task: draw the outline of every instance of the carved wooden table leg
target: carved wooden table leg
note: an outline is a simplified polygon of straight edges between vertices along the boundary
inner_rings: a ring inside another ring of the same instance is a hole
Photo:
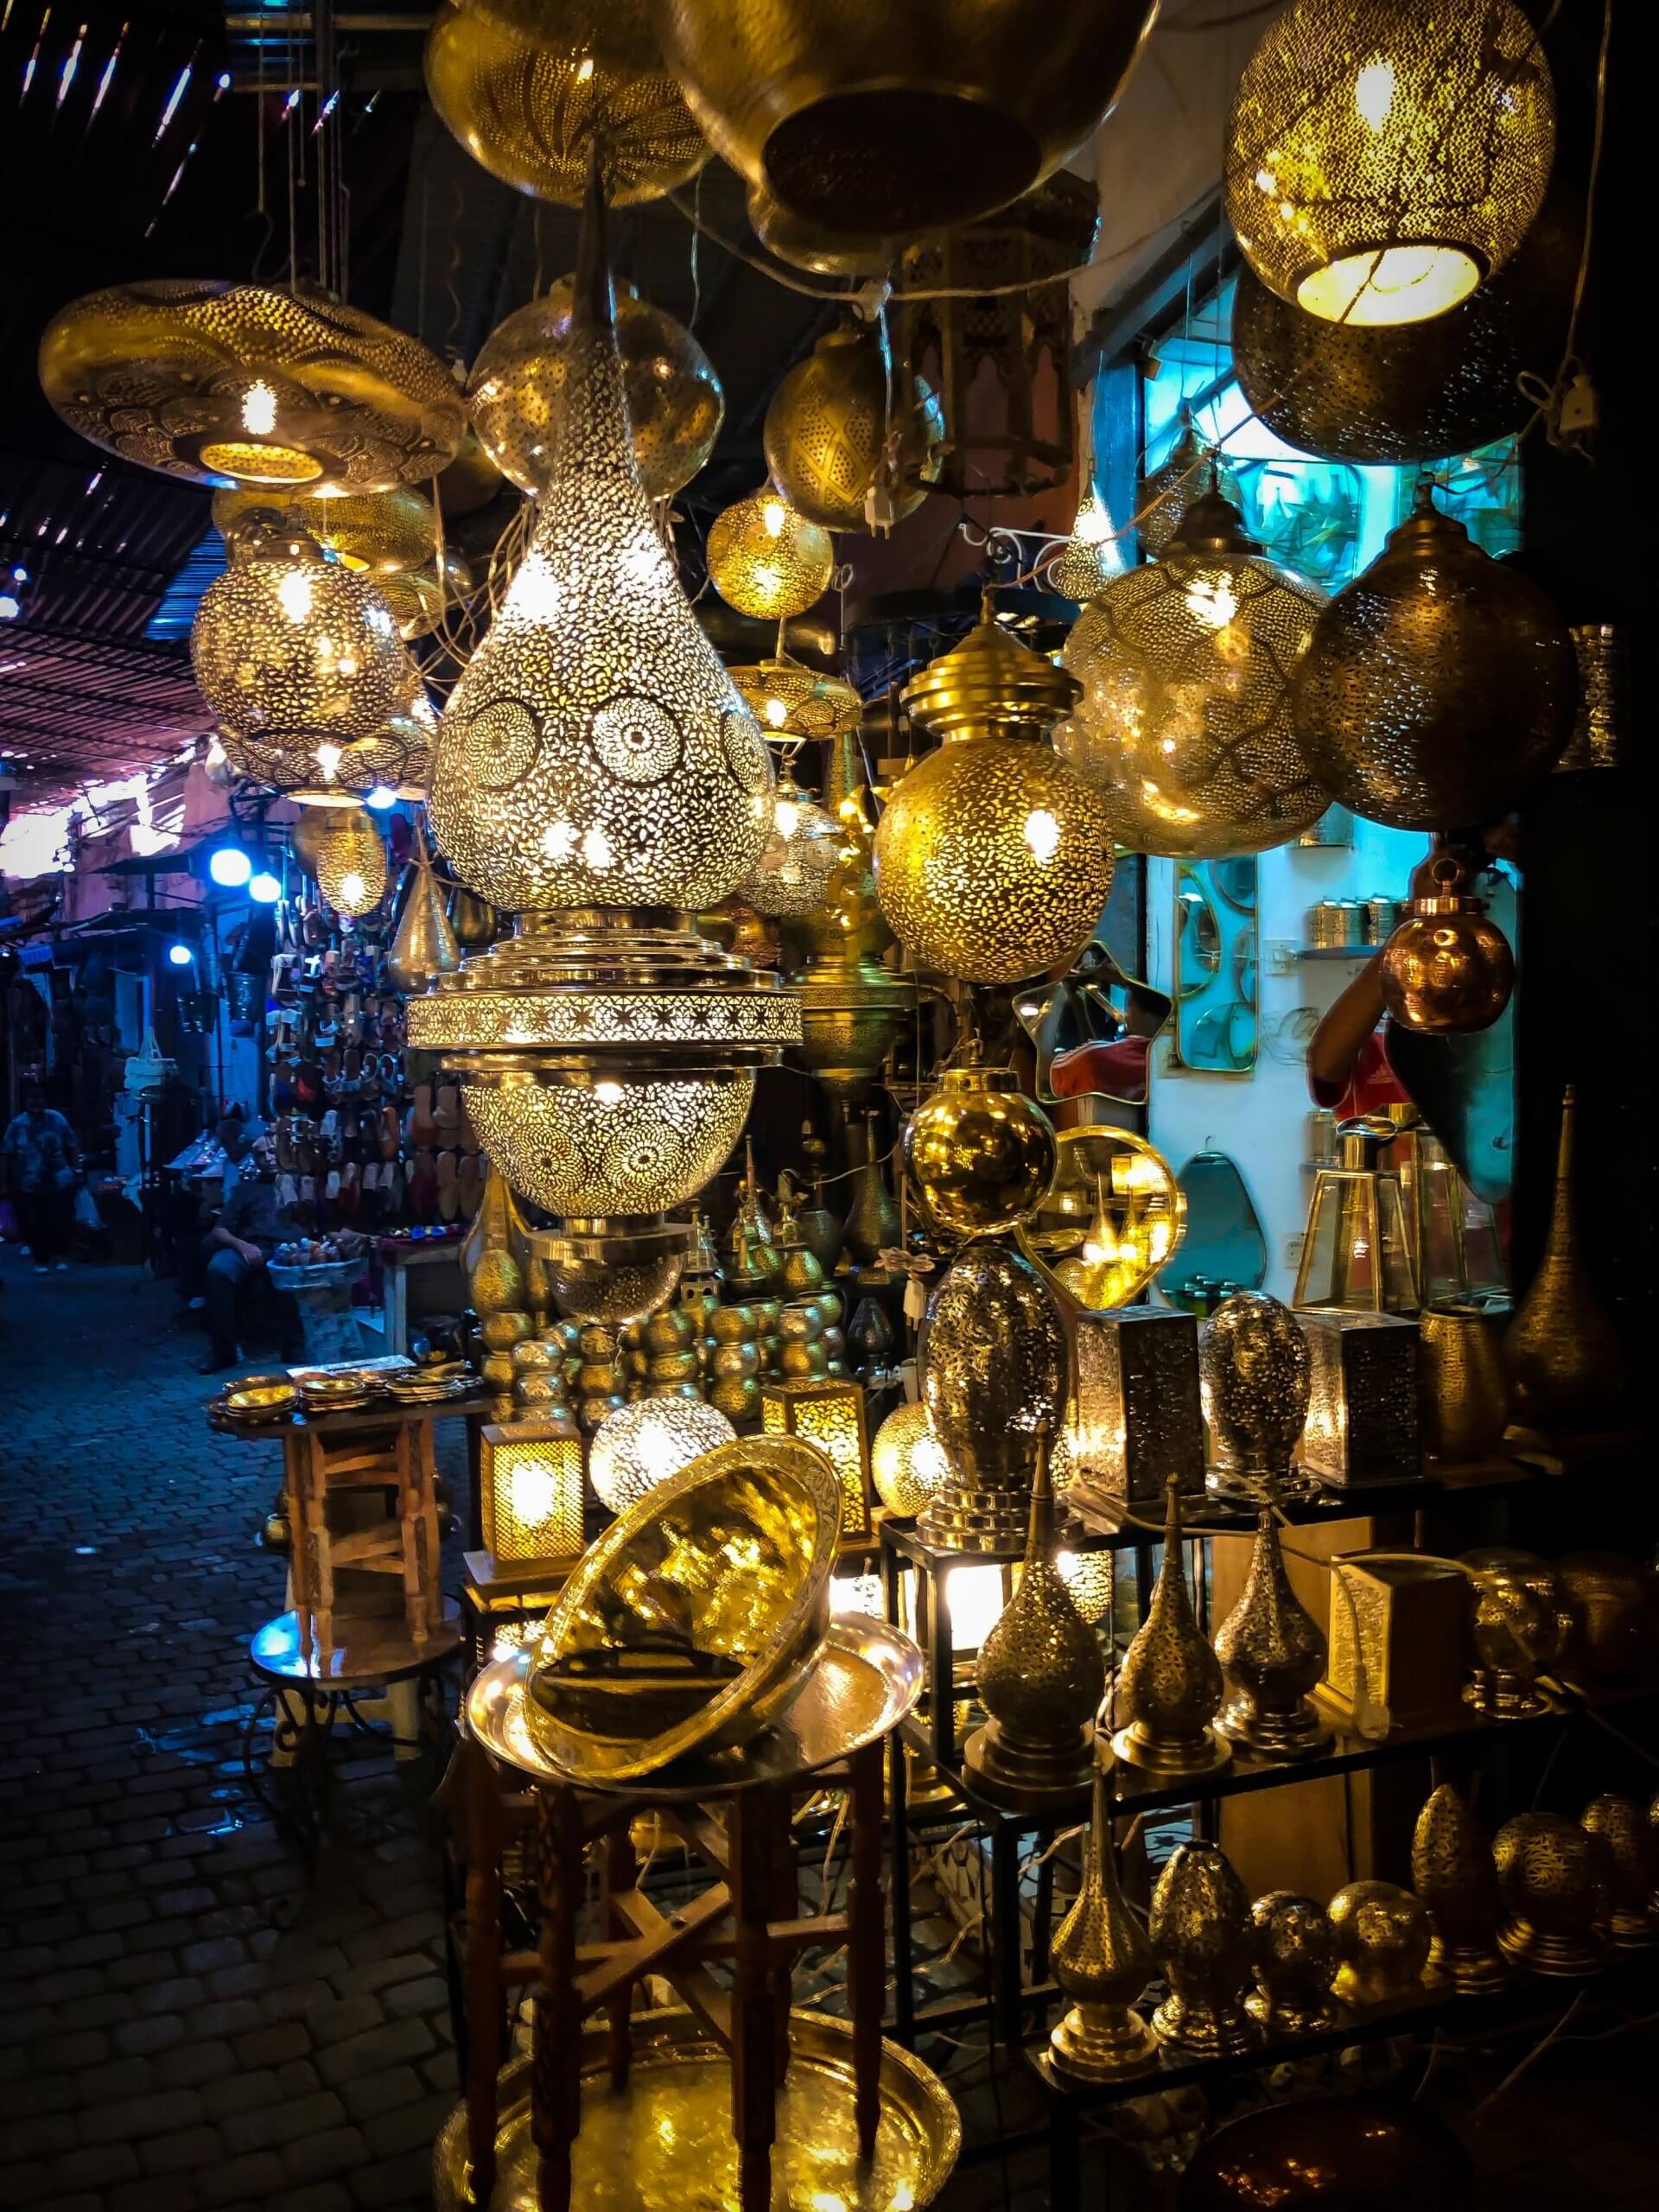
[[[607,1936],[625,1941],[633,1933],[629,1926],[609,1912],[611,1896],[632,1891],[638,1878],[638,1863],[629,1823],[625,1821],[606,1838],[604,1888],[606,1904],[605,1925]],[[630,2021],[633,1986],[626,1983],[607,2003],[607,2055],[612,2087],[619,2091],[627,2085],[631,2062]]]
[[[581,2125],[581,2013],[576,1986],[576,1925],[583,1893],[583,1847],[580,1803],[573,1789],[545,1784],[537,1793],[536,1864],[542,1915],[540,1950],[542,1988],[537,2005],[531,2075],[531,2125],[537,2153],[537,2191],[539,2212],[569,2212],[572,2177],[572,2149]]]
[[[752,1787],[734,1796],[729,1822],[730,1883],[734,1925],[734,1979],[732,2009],[733,2123],[739,2152],[740,2202],[743,2212],[770,2212],[772,2196],[771,2149],[775,2135],[777,1998],[767,1921],[772,1896],[772,1846],[775,1830],[770,1789]]]
[[[467,1938],[467,1974],[468,2042],[466,2091],[469,2153],[469,2196],[474,2205],[487,2206],[495,2184],[499,2072],[501,2063],[503,1992],[500,1971],[500,1914],[502,1848],[499,1781],[488,1758],[474,1742],[467,1742],[463,1753],[467,1767],[468,1858],[466,1895]]]
[[[877,1740],[854,1754],[849,1763],[852,1827],[852,1872],[849,1899],[849,2000],[853,2028],[855,2120],[861,2158],[868,2158],[874,2152],[880,2110],[880,2080],[885,1975],[885,1926],[882,1847],[883,1742]],[[894,1757],[902,1757],[902,1750],[895,1744]]]

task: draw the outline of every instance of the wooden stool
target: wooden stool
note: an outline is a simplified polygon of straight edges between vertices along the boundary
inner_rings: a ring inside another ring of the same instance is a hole
[[[880,2106],[885,1965],[882,1827],[883,1742],[877,1740],[811,1775],[712,1791],[695,1804],[644,1789],[626,1796],[545,1780],[525,1791],[518,1777],[507,1781],[480,1744],[467,1742],[468,2016],[466,2087],[472,2202],[486,2205],[495,2184],[499,2075],[505,1987],[538,1982],[531,2084],[539,2212],[569,2212],[574,2146],[581,2126],[581,2025],[601,2010],[607,2016],[610,2080],[620,2088],[629,2077],[632,1988],[648,1974],[664,1978],[731,2056],[733,2124],[744,2212],[770,2212],[777,2093],[788,2068],[793,1959],[804,1949],[847,1941],[858,2150],[868,2159],[874,2150]],[[803,1916],[791,1817],[794,1799],[836,1783],[850,1792],[851,1877],[845,1910]],[[631,1824],[649,1810],[710,1871],[714,1881],[670,1921],[640,1889]],[[505,1847],[533,1821],[532,1856],[543,1916],[538,1952],[504,1955],[500,1938],[501,1866]],[[602,1843],[601,1942],[577,1944],[588,1846]],[[729,1991],[708,1969],[711,1960],[732,1961],[735,1974]]]
[[[382,1414],[378,1408],[372,1421],[359,1425],[340,1416],[292,1425],[283,1432],[285,1502],[292,1535],[292,1595],[303,1639],[326,1657],[334,1644],[338,1573],[343,1569],[399,1578],[404,1627],[410,1643],[420,1649],[442,1624],[443,1614],[431,1417],[420,1412]],[[396,1497],[393,1514],[344,1532],[330,1533],[327,1509],[331,1497],[391,1490]]]

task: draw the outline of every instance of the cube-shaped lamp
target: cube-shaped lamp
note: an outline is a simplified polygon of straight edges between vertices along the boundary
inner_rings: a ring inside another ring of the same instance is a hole
[[[583,1457],[580,1433],[570,1415],[486,1427],[481,1432],[480,1465],[482,1531],[488,1551],[502,1564],[570,1562],[583,1552]]]
[[[872,1530],[870,1452],[866,1401],[863,1385],[851,1377],[788,1378],[763,1384],[760,1395],[762,1427],[766,1433],[792,1436],[818,1446],[831,1459],[841,1482],[842,1492],[842,1541],[868,1540]]]

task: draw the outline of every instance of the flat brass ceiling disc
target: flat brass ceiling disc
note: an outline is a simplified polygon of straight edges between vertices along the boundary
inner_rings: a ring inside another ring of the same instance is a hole
[[[152,280],[106,289],[71,302],[49,323],[41,342],[38,372],[48,402],[72,429],[106,451],[165,474],[204,481],[291,488],[308,493],[379,492],[434,476],[457,452],[466,423],[459,393],[444,365],[420,342],[361,312],[334,301],[215,281]]]

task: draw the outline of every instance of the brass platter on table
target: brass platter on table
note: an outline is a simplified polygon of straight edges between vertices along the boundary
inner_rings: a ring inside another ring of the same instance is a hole
[[[607,2024],[601,2017],[582,2030],[582,2126],[573,2148],[572,2202],[594,2212],[696,2204],[699,2212],[735,2212],[740,2202],[737,2145],[732,2127],[730,2060],[714,2037],[688,2012],[667,2011],[633,2016],[628,2084],[619,2091],[608,2081]],[[840,2019],[798,2010],[790,2014],[791,2064],[778,2093],[773,2202],[793,2212],[836,2204],[848,2212],[918,2212],[934,2200],[957,2162],[961,2126],[951,2097],[929,2071],[893,2041],[883,2039],[879,2081],[880,2113],[874,2157],[866,2164],[858,2156],[850,2027]],[[497,2212],[534,2212],[537,2159],[531,2126],[530,2058],[512,2063],[500,2075],[497,2183],[490,2200]],[[434,2201],[440,2212],[458,2212],[474,2202],[468,2193],[469,2149],[464,2105],[457,2107],[439,2134],[434,2157]]]
[[[296,1409],[299,1395],[296,1386],[285,1375],[249,1376],[222,1389],[213,1402],[211,1410],[223,1419],[241,1423],[270,1422],[288,1419]]]
[[[706,1454],[626,1510],[582,1558],[549,1616],[529,1665],[524,1713],[537,1747],[557,1770],[594,1787],[632,1782],[692,1755],[714,1753],[758,1734],[782,1713],[818,1654],[829,1624],[830,1582],[842,1517],[839,1479],[826,1454],[797,1440],[767,1437],[733,1442]]]

